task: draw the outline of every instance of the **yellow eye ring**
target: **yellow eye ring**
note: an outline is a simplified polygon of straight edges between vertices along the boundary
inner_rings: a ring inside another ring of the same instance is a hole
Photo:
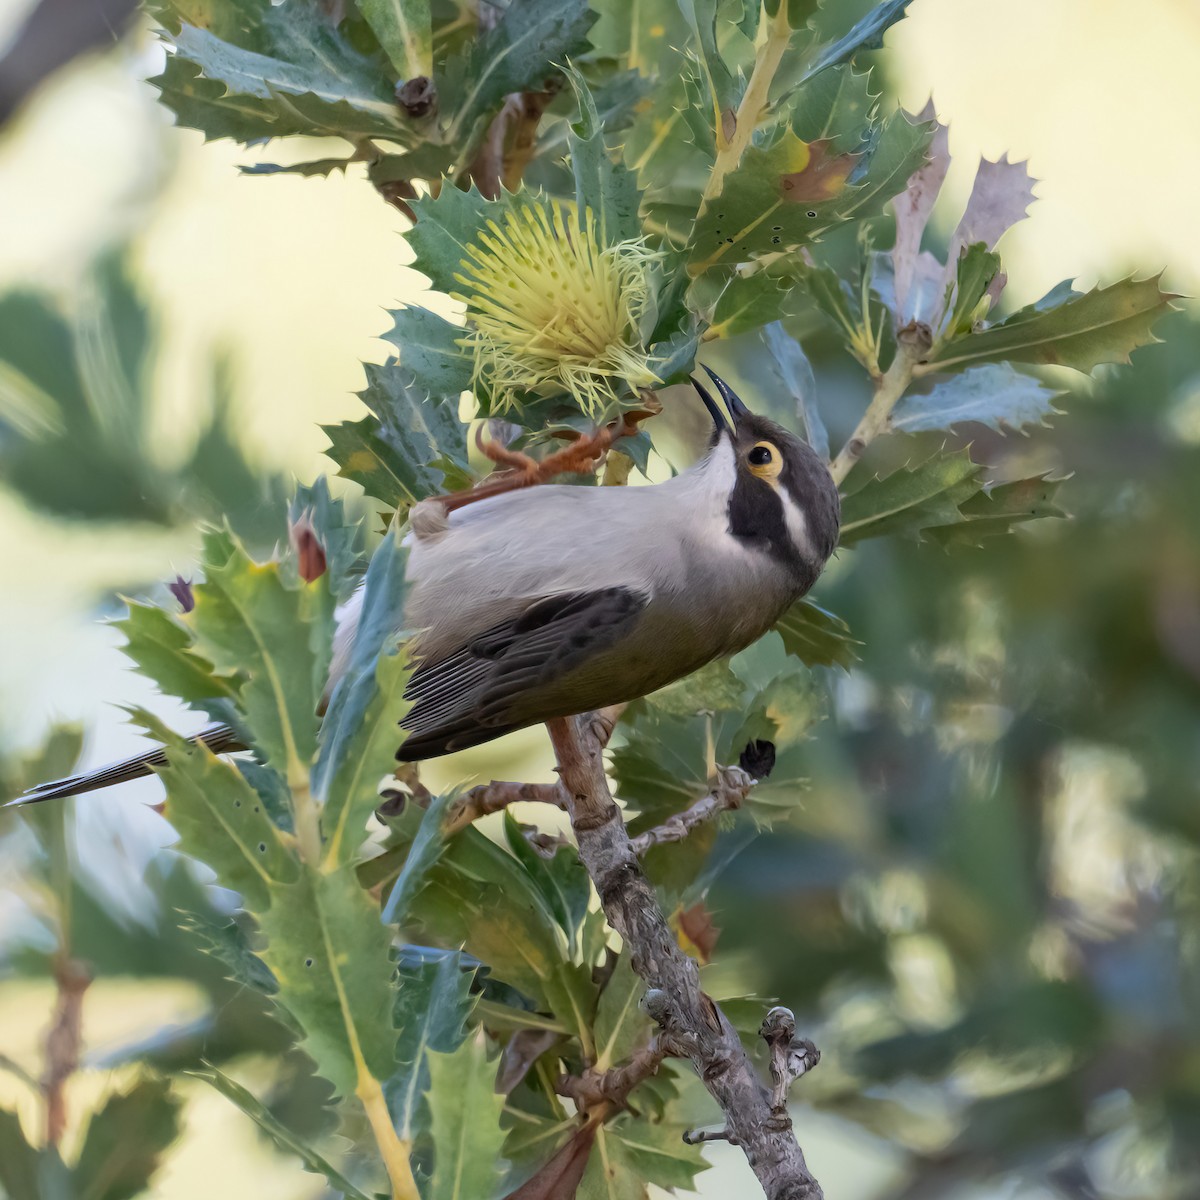
[[[768,482],[774,482],[781,473],[783,463],[781,454],[775,444],[765,441],[759,441],[748,452],[746,461],[752,474]]]

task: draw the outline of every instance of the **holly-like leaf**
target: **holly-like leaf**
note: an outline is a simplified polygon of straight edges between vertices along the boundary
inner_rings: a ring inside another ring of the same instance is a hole
[[[982,159],[979,164],[972,191],[963,215],[950,240],[947,262],[955,262],[962,248],[982,242],[988,250],[992,249],[1007,230],[1026,217],[1028,206],[1034,201],[1033,186],[1036,181],[1029,175],[1026,162],[1012,163],[1003,154],[997,163]]]
[[[960,506],[960,519],[956,524],[925,529],[923,536],[947,549],[979,545],[983,538],[1011,533],[1016,525],[1042,518],[1065,518],[1068,514],[1056,504],[1056,496],[1062,482],[1040,475],[983,489]]]
[[[305,1032],[301,1046],[340,1095],[364,1094],[370,1089],[378,1089],[391,1073],[395,1062],[396,1031],[394,1025],[390,936],[373,901],[360,886],[351,867],[319,872],[307,867],[296,882],[272,885],[269,910],[258,917],[267,942],[263,957],[279,985],[277,999]]]
[[[697,59],[706,101],[696,114],[711,124],[707,132],[710,139],[715,131],[725,142],[729,138],[722,132],[733,118],[740,98],[734,74],[721,52],[718,42],[718,0],[681,0],[680,8],[692,29],[699,51]]]
[[[914,307],[910,303],[924,232],[946,176],[951,160],[948,148],[948,128],[937,121],[931,99],[918,119],[932,122],[934,131],[927,159],[909,178],[904,190],[891,201],[895,216],[895,239],[891,257],[894,274],[894,311],[901,326],[914,316]],[[927,311],[923,319],[929,324],[933,324],[933,314]]]
[[[948,340],[969,333],[990,307],[993,284],[1000,272],[1001,263],[998,255],[989,251],[981,241],[965,249],[957,260],[948,265],[943,280],[948,276],[953,276],[954,286],[949,311],[945,319],[940,337]]]
[[[707,335],[710,339],[731,337],[776,321],[783,315],[789,298],[785,280],[760,271],[748,276],[735,275],[726,285],[716,303]]]
[[[816,401],[816,384],[811,365],[798,341],[787,334],[781,323],[775,322],[764,329],[764,338],[784,387],[794,401],[797,414],[802,422],[804,436],[814,451],[824,459],[829,459],[829,438]]]
[[[332,443],[326,453],[340,465],[339,475],[358,481],[369,494],[395,507],[405,507],[444,490],[448,473],[458,478],[467,471],[465,428],[457,417],[457,392],[452,399],[432,398],[407,368],[392,361],[384,366],[366,365],[367,387],[358,395],[378,416],[322,428]]]
[[[894,409],[892,423],[894,429],[912,433],[938,429],[948,429],[959,423],[977,422],[998,430],[1014,429],[1043,424],[1055,411],[1053,401],[1059,393],[1035,377],[1017,371],[1006,363],[994,363],[971,368],[941,381],[925,393],[907,393]]]
[[[456,797],[455,792],[448,792],[432,799],[423,812],[420,825],[402,869],[389,895],[383,910],[383,920],[390,924],[402,924],[408,921],[413,902],[428,880],[429,873],[440,856],[446,844],[445,839],[447,810]]]
[[[379,137],[403,143],[412,138],[394,98],[392,72],[381,52],[363,53],[356,49],[317,0],[301,0],[283,9],[264,0],[249,0],[238,6],[236,20],[220,24],[221,33],[190,23],[198,14],[188,11],[182,20],[171,4],[160,5],[174,48],[162,75],[151,81],[160,87],[164,103],[174,111],[182,124],[194,125],[211,138],[229,136],[244,142],[289,134],[340,135],[352,141],[362,137]]]
[[[858,660],[857,647],[862,644],[852,637],[848,626],[842,619],[822,608],[807,598],[794,604],[772,627],[781,636],[786,651],[809,666],[840,666],[848,669]]]
[[[640,1045],[648,1040],[653,1024],[639,1004],[646,991],[646,984],[633,971],[630,952],[626,950],[620,956],[600,996],[597,1008],[595,1031],[597,1058],[593,1065],[596,1070],[606,1070],[623,1062]]]
[[[306,1170],[323,1177],[331,1188],[350,1200],[369,1200],[369,1198],[311,1146],[311,1139],[294,1133],[275,1117],[269,1109],[250,1092],[214,1066],[207,1065],[202,1068],[186,1071],[188,1076],[205,1082],[230,1101],[256,1124],[283,1154],[297,1156]]]
[[[690,716],[705,712],[731,711],[742,707],[745,695],[745,687],[730,668],[726,660],[718,660],[647,696],[645,702],[666,713],[682,716]]]
[[[509,92],[540,91],[557,72],[557,66],[580,56],[588,49],[587,33],[595,19],[584,0],[563,0],[553,3],[523,3],[508,5],[491,28],[481,33],[464,53],[447,63],[443,74],[438,76],[438,93],[443,97],[462,97],[449,123],[443,140],[450,144],[469,144],[485,117],[497,108]]]
[[[490,1195],[500,1175],[499,1167],[505,1135],[499,1123],[506,1099],[495,1092],[496,1060],[488,1057],[486,1036],[480,1029],[451,1054],[434,1053],[429,1056],[430,1088],[428,1097],[435,1166],[425,1200],[469,1200]]]
[[[790,127],[804,141],[829,140],[836,149],[841,151],[858,149],[864,132],[869,127],[878,97],[871,92],[868,72],[856,72],[848,65],[843,65],[809,78],[778,103],[787,103]]]
[[[359,9],[375,34],[402,82],[419,77],[430,77],[433,72],[433,39],[430,0],[360,0]]]
[[[642,228],[638,213],[641,199],[635,174],[620,161],[611,158],[605,138],[605,128],[600,119],[591,92],[581,75],[573,68],[568,68],[568,76],[579,104],[580,120],[571,126],[568,139],[571,168],[575,186],[575,198],[580,221],[585,210],[590,209],[594,215],[596,235],[600,246],[610,246],[641,236]]]
[[[432,1053],[450,1053],[463,1043],[475,1004],[470,992],[472,974],[464,968],[463,955],[450,952],[433,961],[399,970],[394,1017],[400,1034],[396,1051],[396,1069],[384,1085],[388,1106],[399,1136],[409,1141],[428,1126],[428,1118],[421,1107],[430,1085],[429,1058]]]
[[[160,607],[127,600],[128,615],[114,624],[126,637],[124,651],[144,675],[153,680],[166,695],[174,696],[208,712],[207,703],[213,700],[236,700],[240,680],[234,675],[220,675],[193,649],[194,637],[193,632]]]
[[[194,588],[196,604],[191,616],[198,651],[220,671],[242,670],[247,678],[238,695],[256,744],[270,764],[291,783],[307,778],[316,749],[318,724],[317,709],[327,677],[332,635],[333,596],[324,576],[309,584],[297,579],[288,586],[277,563],[255,564],[235,539],[210,537],[206,550],[206,580]]]
[[[90,1119],[74,1173],[76,1184],[75,1194],[83,1200],[126,1200],[144,1193],[160,1164],[161,1155],[175,1140],[179,1133],[180,1104],[167,1080],[145,1079],[125,1090],[110,1095]]]
[[[845,35],[823,49],[808,69],[805,77],[810,78],[829,68],[849,61],[860,51],[880,48],[883,43],[883,36],[889,28],[903,17],[911,0],[883,0],[862,17]]]
[[[181,851],[213,868],[221,885],[239,893],[250,910],[260,913],[271,904],[272,886],[298,881],[300,865],[255,792],[234,765],[218,757],[201,744],[180,737],[153,716],[141,709],[130,709],[131,717],[167,748],[167,765],[158,770],[166,791],[166,814],[179,835]]]
[[[1082,294],[1057,288],[1039,302],[1024,308],[998,324],[941,345],[918,373],[983,363],[1005,361],[1067,366],[1085,373],[1104,362],[1126,362],[1134,349],[1155,340],[1152,330],[1155,321],[1171,308],[1175,296],[1160,289],[1161,275],[1142,280],[1126,280]]]
[[[569,850],[557,852],[547,859],[537,852],[524,835],[510,811],[506,810],[504,816],[505,839],[514,856],[521,864],[566,934],[570,953],[576,953],[580,929],[588,913],[592,890],[589,878],[577,855]]]
[[[399,350],[401,368],[413,378],[419,388],[443,400],[452,400],[455,411],[459,394],[471,386],[474,360],[458,344],[464,337],[463,329],[429,310],[418,306],[410,306],[393,312],[394,327],[383,336]]]
[[[917,536],[930,527],[954,524],[959,520],[959,506],[981,490],[980,471],[965,449],[954,453],[938,453],[914,467],[903,467],[882,478],[875,478],[842,499],[841,545],[849,546],[865,538],[888,535]]]

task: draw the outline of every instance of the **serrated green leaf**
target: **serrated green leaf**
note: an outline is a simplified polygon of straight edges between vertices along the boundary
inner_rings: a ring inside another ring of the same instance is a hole
[[[193,649],[194,637],[191,631],[161,608],[127,599],[128,615],[114,624],[126,637],[124,652],[137,666],[140,672],[155,682],[164,694],[174,696],[194,706],[205,708],[204,702],[215,699],[236,700],[239,681],[234,675],[220,675]]]
[[[299,880],[300,864],[249,784],[232,764],[218,757],[201,744],[181,738],[151,714],[139,709],[130,709],[133,719],[168,749],[167,765],[157,771],[166,789],[166,814],[180,837],[181,851],[214,869],[221,885],[239,893],[250,910],[261,913],[272,902],[272,887]]]
[[[210,1085],[256,1123],[282,1153],[297,1156],[306,1170],[323,1177],[331,1188],[351,1200],[370,1200],[367,1196],[357,1188],[331,1164],[311,1147],[310,1140],[294,1133],[283,1124],[250,1092],[214,1066],[207,1065],[199,1069],[187,1070],[185,1074]]]
[[[248,917],[221,919],[215,914],[188,912],[181,915],[180,927],[194,937],[203,951],[215,958],[228,969],[230,980],[268,995],[273,995],[279,990],[272,974],[252,948],[243,923]]]
[[[384,1090],[397,1133],[403,1140],[411,1140],[429,1125],[421,1106],[430,1086],[429,1058],[432,1053],[451,1053],[463,1043],[475,1004],[470,992],[472,974],[464,969],[461,955],[446,954],[434,962],[421,963],[419,967],[399,970],[394,1019],[400,1035],[396,1051],[396,1069],[385,1084]]]
[[[144,1192],[160,1164],[160,1156],[175,1140],[179,1133],[180,1101],[172,1095],[169,1081],[146,1079],[121,1092],[110,1095],[90,1119],[74,1173],[75,1195],[80,1200],[127,1200]]]
[[[717,31],[718,11],[717,0],[680,0],[680,8],[692,29],[699,49],[698,60],[706,94],[706,102],[701,112],[705,112],[713,130],[722,129],[724,114],[734,114],[740,98],[735,77],[719,48]]]
[[[217,119],[197,126],[209,136],[234,136],[243,141],[292,133],[337,134],[349,137],[374,136],[404,142],[411,137],[393,95],[394,80],[381,53],[361,54],[339,31],[319,4],[310,0],[288,5],[286,12],[264,0],[248,0],[238,8],[237,24],[223,26],[224,37],[181,20],[170,35],[175,51],[161,77],[152,81],[161,87],[164,100],[185,123],[197,117]],[[200,107],[186,102],[192,98],[203,101]],[[193,71],[179,70],[186,63]]]
[[[888,535],[917,536],[930,527],[958,523],[960,505],[981,490],[980,469],[965,450],[947,454],[939,453],[913,467],[903,467],[882,478],[874,478],[843,499],[840,545],[849,546],[865,538]]]
[[[359,9],[375,34],[402,82],[421,76],[428,77],[433,74],[433,39],[430,0],[359,0]]]
[[[881,48],[885,32],[904,16],[910,0],[884,0],[869,11],[843,36],[823,49],[808,69],[805,78],[811,78],[833,66],[850,61],[859,51]]]
[[[386,1080],[394,1067],[397,1035],[394,1024],[390,937],[370,896],[360,887],[352,868],[344,867],[327,873],[305,869],[298,882],[272,885],[270,909],[259,917],[267,942],[263,957],[279,985],[278,1000],[306,1033],[301,1047],[312,1057],[320,1074],[330,1081],[339,1095],[353,1095],[365,1079]]]
[[[569,848],[561,848],[548,858],[538,853],[524,836],[510,810],[504,812],[504,832],[509,848],[539,892],[567,936],[569,952],[576,953],[579,931],[588,911],[592,890],[589,878],[576,853]]]
[[[622,1142],[609,1126],[601,1125],[597,1130],[596,1139],[576,1195],[577,1200],[648,1200],[647,1181],[643,1180]]]
[[[308,178],[315,177],[326,177],[338,170],[345,171],[357,160],[351,157],[334,157],[307,161],[292,164],[258,163],[239,165],[238,169],[241,174],[249,176],[267,176],[281,174],[290,174]]]
[[[806,80],[785,98],[781,98],[780,105],[786,103],[790,127],[803,140],[811,142],[821,139],[830,139],[837,150],[858,150],[864,130],[868,127],[878,97],[870,91],[870,74],[855,72],[850,65],[841,65]]]
[[[981,491],[960,506],[959,523],[926,529],[922,535],[947,549],[965,546],[978,546],[983,538],[1011,533],[1016,525],[1041,518],[1065,518],[1068,514],[1054,502],[1062,481],[1049,479],[1044,476],[1033,477],[995,486]]]
[[[241,670],[248,676],[238,695],[255,743],[266,759],[292,786],[307,785],[309,770],[316,751],[318,724],[317,707],[325,686],[331,650],[334,600],[327,579],[286,584],[278,563],[255,564],[235,540],[227,561],[206,560],[206,580],[194,588],[195,606],[190,618],[196,633],[197,650],[219,670]]]
[[[940,346],[919,373],[988,362],[1006,361],[1066,366],[1086,373],[1103,362],[1126,362],[1132,350],[1155,340],[1152,330],[1155,321],[1170,309],[1174,296],[1161,290],[1161,275],[1142,280],[1127,280],[1083,294],[1068,291],[1065,300],[1059,287],[1038,303],[1023,308],[1002,322]]]
[[[892,428],[910,433],[949,428],[959,423],[976,422],[1000,431],[1044,424],[1055,411],[1053,401],[1059,393],[1035,377],[1018,372],[1006,363],[991,363],[969,369],[940,381],[926,393],[906,393],[893,412]]]
[[[727,660],[717,660],[686,677],[647,696],[645,702],[671,715],[688,716],[706,712],[731,711],[741,707],[745,698],[745,687],[729,667]]]
[[[471,386],[473,371],[473,358],[457,344],[465,336],[463,328],[418,305],[393,311],[394,327],[383,336],[400,351],[400,366],[412,379],[416,388],[445,402],[456,412],[458,395]]]
[[[425,887],[430,872],[446,846],[445,836],[447,811],[457,797],[452,790],[431,799],[421,817],[420,825],[402,869],[383,908],[383,920],[390,924],[404,924],[408,919],[413,903],[421,889]]]
[[[804,599],[793,605],[776,623],[772,629],[781,636],[787,653],[793,655],[809,666],[840,666],[848,669],[859,659],[855,648],[862,644],[850,635],[849,627],[842,619],[822,608],[810,600]]]
[[[600,245],[606,247],[639,237],[642,233],[639,211],[641,198],[635,174],[610,155],[594,100],[583,77],[573,68],[568,68],[568,78],[574,90],[580,113],[580,122],[571,125],[568,140],[571,169],[574,181],[578,220],[582,223],[584,211],[591,209],[595,219],[594,230]]]
[[[794,401],[796,411],[802,421],[805,440],[823,460],[829,460],[829,441],[828,434],[817,403],[815,377],[810,363],[800,343],[788,335],[781,322],[775,322],[763,329],[763,337],[784,387]]]
[[[799,280],[805,292],[817,305],[845,334],[852,335],[862,324],[861,305],[857,291],[832,268],[827,266],[805,264],[799,273]]]
[[[443,139],[450,144],[465,143],[479,126],[482,118],[499,106],[508,93],[543,89],[560,65],[583,54],[588,48],[587,33],[595,18],[583,0],[564,0],[554,3],[526,3],[509,5],[491,28],[481,33],[463,56],[447,64],[444,75],[438,78],[439,95],[462,97]]]
[[[695,1176],[708,1167],[699,1146],[689,1145],[682,1140],[686,1125],[672,1122],[622,1119],[609,1128],[612,1141],[619,1144],[624,1158],[639,1179],[668,1190],[680,1189],[695,1191]]]
[[[499,1165],[505,1136],[499,1122],[506,1098],[495,1093],[496,1060],[488,1058],[486,1037],[480,1029],[451,1054],[434,1053],[429,1056],[431,1130],[434,1152],[434,1171],[425,1200],[473,1200],[490,1195],[500,1175]]]
[[[310,486],[298,485],[289,507],[289,521],[292,525],[303,519],[311,525],[321,544],[332,591],[339,603],[345,601],[359,582],[365,562],[363,548],[365,531],[362,519],[349,517],[343,499],[331,497],[326,478],[322,475]]]
[[[735,275],[725,287],[717,301],[707,335],[709,339],[726,338],[760,327],[777,320],[783,315],[789,296],[789,290],[782,279],[761,271],[749,276]]]
[[[377,419],[369,416],[354,422],[320,426],[330,442],[324,453],[339,466],[338,476],[359,484],[367,494],[394,509],[407,507],[424,495],[432,494],[437,488],[436,484],[430,484],[408,459],[383,439]]]
[[[417,220],[405,237],[414,253],[413,268],[428,277],[434,289],[447,294],[455,292],[461,287],[456,280],[469,246],[489,219],[498,221],[513,202],[506,192],[496,201],[488,201],[473,184],[467,191],[454,187],[443,187],[438,195],[423,196],[411,202]]]
[[[620,956],[599,998],[595,1026],[596,1060],[593,1065],[596,1070],[603,1071],[622,1063],[640,1045],[647,1041],[652,1029],[652,1021],[639,1005],[647,986],[633,971],[630,952],[626,949]]]
[[[635,0],[632,4],[625,0],[595,0],[591,7],[599,16],[590,34],[591,45],[600,55],[620,60],[642,75],[666,77],[673,62],[678,61],[679,55],[677,48],[685,45],[688,34],[687,25],[676,0]]]

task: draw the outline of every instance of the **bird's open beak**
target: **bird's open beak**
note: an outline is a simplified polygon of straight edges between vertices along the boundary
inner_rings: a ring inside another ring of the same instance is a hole
[[[740,398],[727,383],[705,365],[704,369],[716,386],[727,407],[729,415],[728,419],[714,398],[703,385],[693,377],[691,381],[710,415],[718,433],[725,431],[731,423],[734,427],[749,411]]]

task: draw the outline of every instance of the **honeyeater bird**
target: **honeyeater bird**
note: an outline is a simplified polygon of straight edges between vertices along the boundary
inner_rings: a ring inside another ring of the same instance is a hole
[[[636,487],[583,487],[546,484],[490,496],[447,512],[433,507],[410,523],[406,606],[395,627],[415,631],[410,647],[416,666],[405,695],[411,702],[397,759],[412,762],[471,747],[527,726],[639,698],[751,644],[812,587],[837,544],[840,514],[838,494],[826,464],[806,443],[777,424],[750,411],[726,383],[709,370],[729,415],[700,383],[693,382],[714,423],[708,451],[695,465],[663,483]],[[158,750],[33,790],[21,799],[30,802],[92,790],[148,773],[165,759]],[[327,695],[348,665],[363,596],[362,588],[340,609]],[[214,751],[244,749],[226,726],[212,726],[199,735]]]

